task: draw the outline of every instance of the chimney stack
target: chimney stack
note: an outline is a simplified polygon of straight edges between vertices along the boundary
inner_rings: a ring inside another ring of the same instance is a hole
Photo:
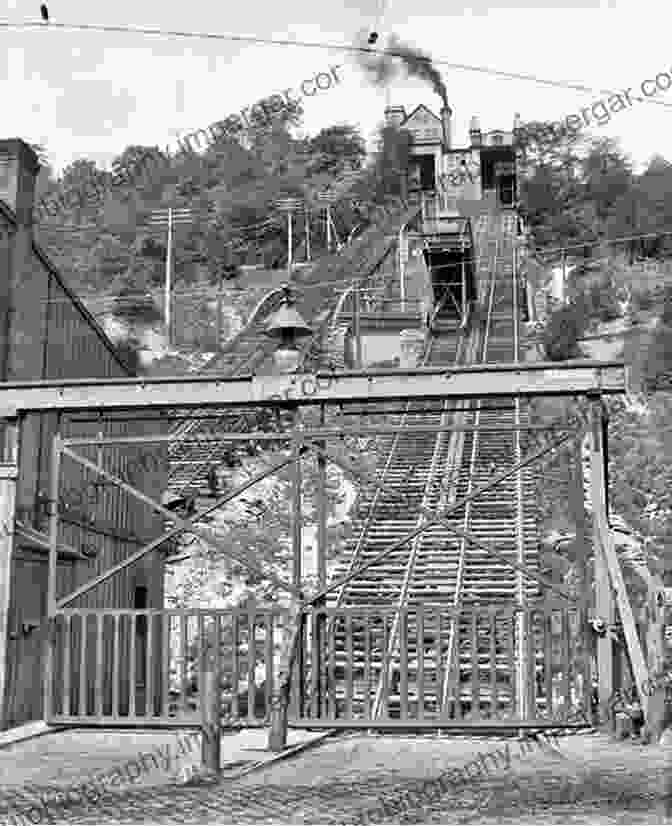
[[[477,116],[473,116],[470,123],[470,128],[469,132],[472,147],[480,147],[482,144],[482,134],[479,120]]]
[[[33,236],[33,213],[36,181],[40,166],[38,157],[29,145],[19,138],[9,139],[0,139],[0,200],[4,201],[16,215],[16,232],[10,242],[9,272],[0,281],[0,293],[4,307],[0,320],[1,374],[4,381],[10,381],[14,378],[25,378],[22,374],[23,363],[18,306],[25,278],[31,271]]]
[[[15,213],[19,226],[31,226],[32,222],[36,181],[40,167],[38,156],[29,145],[19,138],[0,139],[0,200],[4,201]]]
[[[385,113],[385,122],[386,126],[395,126],[397,129],[406,118],[406,113],[403,106],[396,105],[386,106]]]
[[[447,105],[445,105],[440,112],[442,124],[443,139],[445,151],[451,149],[451,125],[452,109]]]

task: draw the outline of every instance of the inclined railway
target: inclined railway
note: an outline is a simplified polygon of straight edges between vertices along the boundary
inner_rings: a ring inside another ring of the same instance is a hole
[[[355,701],[375,696],[370,716],[395,715],[401,699],[395,689],[395,676],[401,670],[408,674],[410,712],[419,712],[413,688],[420,675],[414,672],[422,659],[423,715],[458,716],[473,710],[471,690],[475,658],[479,659],[479,680],[496,686],[497,699],[513,705],[511,665],[503,645],[492,658],[492,626],[484,630],[484,651],[474,655],[473,646],[480,646],[479,633],[472,633],[470,608],[479,604],[517,606],[539,595],[535,582],[524,582],[521,574],[487,551],[489,542],[515,562],[538,568],[533,478],[523,470],[506,483],[486,491],[456,510],[450,507],[520,460],[519,433],[512,428],[523,423],[523,415],[514,399],[494,402],[463,402],[456,408],[409,404],[396,425],[451,425],[468,428],[464,430],[404,434],[378,439],[376,484],[362,487],[356,506],[354,539],[332,576],[335,582],[376,558],[382,551],[400,541],[434,515],[447,510],[449,524],[463,533],[460,537],[443,525],[432,527],[396,549],[335,592],[330,605],[335,608],[395,608],[373,646],[366,620],[354,628],[355,639],[346,650],[345,623],[331,622],[336,663],[335,678],[355,652]],[[481,266],[479,285],[485,320],[458,324],[456,302],[445,302],[426,348],[423,365],[436,366],[516,361],[519,297],[514,277],[510,237],[513,227],[504,219],[502,230],[493,240],[485,227],[478,247]],[[439,619],[436,629],[416,629],[413,608],[418,605],[452,609],[452,615]],[[492,693],[478,691],[479,713],[493,713]],[[467,533],[482,543],[476,547],[464,537]],[[400,656],[408,657],[408,664],[400,670]],[[489,674],[494,661],[500,674]],[[425,649],[418,658],[420,639]]]

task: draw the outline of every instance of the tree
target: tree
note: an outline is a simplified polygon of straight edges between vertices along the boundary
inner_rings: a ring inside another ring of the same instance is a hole
[[[113,313],[118,317],[124,319],[133,324],[152,324],[162,320],[162,316],[151,297],[139,283],[136,277],[129,275],[124,278],[124,282],[115,299]]]
[[[365,143],[357,127],[345,124],[323,128],[316,136],[308,140],[308,151],[314,156],[311,160],[309,166],[309,174],[327,173],[336,176],[341,175],[345,169],[359,170],[366,155]]]

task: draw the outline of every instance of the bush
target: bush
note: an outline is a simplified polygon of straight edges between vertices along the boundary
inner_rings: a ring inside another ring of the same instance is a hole
[[[125,319],[131,322],[138,322],[148,324],[152,324],[162,320],[162,315],[150,295],[133,284],[126,284],[121,289],[115,299],[113,312],[115,316]]]
[[[140,344],[138,340],[133,338],[129,338],[119,342],[116,345],[117,353],[130,370],[132,375],[138,375],[142,368],[140,356]]]
[[[574,302],[558,309],[551,314],[545,327],[542,339],[546,357],[552,361],[562,361],[582,356],[578,341],[584,333],[584,308],[582,303]]]

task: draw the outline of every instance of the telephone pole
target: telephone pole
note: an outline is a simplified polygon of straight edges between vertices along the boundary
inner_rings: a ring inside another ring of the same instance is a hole
[[[287,213],[288,247],[288,261],[287,265],[288,271],[288,277],[291,281],[293,268],[293,225],[292,220],[293,212],[299,210],[303,203],[301,199],[297,198],[285,198],[277,201],[276,205],[279,210]]]
[[[190,223],[193,219],[191,208],[180,208],[168,207],[166,208],[152,211],[149,218],[150,226],[162,228],[167,226],[166,265],[164,309],[164,313],[168,343],[171,343],[171,305],[173,225]]]

